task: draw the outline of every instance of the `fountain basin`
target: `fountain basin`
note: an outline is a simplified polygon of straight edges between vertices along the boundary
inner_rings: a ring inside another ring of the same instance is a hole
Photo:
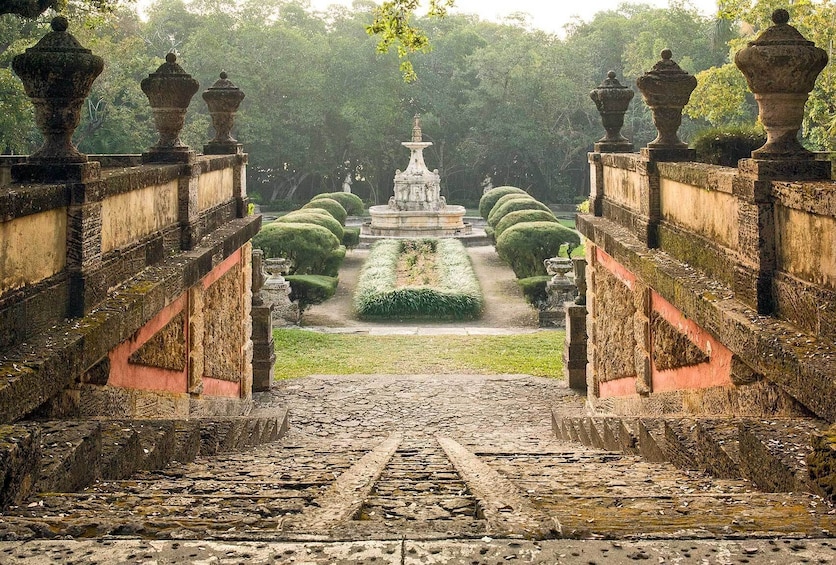
[[[439,210],[400,210],[394,209],[387,205],[379,205],[370,207],[371,222],[362,225],[361,234],[365,235],[391,237],[449,237],[472,234],[472,225],[463,221],[465,210],[464,206],[448,205]]]

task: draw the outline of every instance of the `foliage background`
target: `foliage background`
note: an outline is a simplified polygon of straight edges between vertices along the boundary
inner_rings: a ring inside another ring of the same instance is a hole
[[[700,79],[680,132],[686,141],[707,125],[754,124],[757,107],[729,57],[768,24],[770,12],[779,5],[790,9],[793,24],[824,49],[832,51],[836,17],[831,1],[725,0],[719,2],[721,18],[703,18],[685,2],[676,0],[666,10],[628,2],[589,21],[569,24],[562,38],[532,28],[523,16],[496,24],[465,15],[411,20],[427,34],[432,49],[409,55],[418,79],[408,84],[402,78],[398,53],[377,53],[378,38],[367,35],[366,28],[373,20],[375,2],[357,0],[351,9],[335,6],[327,12],[314,12],[306,0],[157,0],[143,22],[129,3],[105,13],[91,10],[89,0],[71,0],[67,8],[72,31],[84,45],[106,58],[106,70],[95,83],[75,139],[82,151],[93,153],[139,153],[155,142],[150,110],[138,83],[161,64],[167,51],[176,51],[183,66],[207,89],[224,69],[246,95],[237,119],[237,135],[250,155],[248,187],[256,202],[305,201],[319,192],[339,191],[347,175],[353,180],[352,190],[368,202],[383,203],[391,196],[394,170],[405,167],[408,154],[398,143],[409,138],[413,114],[422,113],[426,139],[435,143],[426,153],[429,168],[438,168],[447,201],[475,207],[485,181],[522,187],[542,202],[575,202],[587,193],[587,152],[604,131],[588,93],[613,69],[627,86],[655,63],[662,48],[672,48],[676,62]],[[26,154],[37,146],[31,107],[10,67],[11,59],[46,33],[50,12],[33,22],[10,15],[0,17],[0,148]],[[811,97],[805,122],[806,143],[816,149],[833,149],[836,126],[833,65],[827,66]],[[624,132],[639,148],[655,136],[649,113],[637,94],[626,117]],[[212,135],[207,108],[197,94],[189,111],[184,140],[198,150]]]

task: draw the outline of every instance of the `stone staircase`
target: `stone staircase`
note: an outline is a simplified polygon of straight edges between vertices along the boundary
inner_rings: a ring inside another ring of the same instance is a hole
[[[702,471],[721,479],[746,479],[764,492],[809,492],[834,501],[833,483],[836,471],[834,441],[827,441],[827,423],[813,418],[781,418],[767,419],[745,418],[691,418],[669,417],[661,418],[585,416],[565,415],[553,410],[552,425],[554,434],[560,439],[608,451],[640,456],[649,462],[659,463],[668,462],[683,470]],[[810,468],[807,461],[816,461],[814,468]]]
[[[188,463],[199,457],[237,451],[279,439],[287,432],[287,412],[283,410],[247,416],[180,420],[74,421],[63,420],[22,422],[0,427],[0,482],[3,486],[0,499],[0,509],[21,504],[27,497],[41,493],[71,493],[81,491],[99,480],[122,480],[137,472],[164,469],[173,462]]]

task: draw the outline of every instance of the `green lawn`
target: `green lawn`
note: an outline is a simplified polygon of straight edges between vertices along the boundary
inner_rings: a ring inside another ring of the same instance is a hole
[[[523,374],[562,378],[562,355],[565,332],[552,330],[513,336],[376,336],[345,334],[326,334],[296,329],[275,330],[275,341],[277,357],[276,378],[290,378],[316,374],[344,375],[349,374]]]

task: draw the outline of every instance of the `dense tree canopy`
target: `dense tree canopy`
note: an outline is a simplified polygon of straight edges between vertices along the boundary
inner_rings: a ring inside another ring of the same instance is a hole
[[[250,155],[248,191],[264,201],[287,199],[306,200],[317,193],[339,191],[347,176],[353,181],[352,190],[366,200],[381,203],[391,196],[394,170],[406,167],[409,153],[398,144],[410,137],[412,115],[422,113],[425,138],[435,144],[425,152],[429,167],[440,169],[443,191],[449,202],[476,204],[484,184],[521,186],[543,202],[571,202],[586,193],[587,152],[604,131],[588,93],[613,69],[627,86],[657,61],[662,48],[670,47],[681,66],[702,79],[680,131],[684,140],[708,124],[753,123],[757,112],[740,73],[729,65],[729,55],[765,24],[775,0],[721,2],[725,19],[704,18],[683,1],[664,9],[628,3],[585,22],[572,22],[562,38],[532,29],[522,17],[498,24],[463,15],[417,19],[408,9],[413,0],[395,2],[427,39],[410,56],[416,80],[404,82],[399,52],[379,53],[379,40],[394,29],[384,27],[376,37],[366,33],[382,12],[373,0],[356,0],[351,9],[335,5],[325,12],[314,11],[307,0],[156,0],[142,21],[130,4],[105,12],[68,7],[72,31],[84,45],[106,58],[106,70],[95,83],[75,140],[84,152],[140,153],[155,140],[148,102],[138,87],[142,78],[157,68],[168,51],[177,51],[179,63],[208,89],[222,70],[247,94],[237,117],[236,134]],[[0,16],[0,147],[24,154],[37,143],[30,106],[10,68],[10,59],[45,34],[50,13],[30,21],[11,15]],[[828,66],[811,101],[807,122],[811,143],[830,148],[834,124],[832,72]],[[828,48],[834,32],[831,3],[798,0],[790,7],[794,21],[809,38]],[[198,150],[212,135],[207,108],[198,95],[192,101],[183,139]],[[648,111],[637,95],[626,118],[624,133],[640,147],[656,136]]]

